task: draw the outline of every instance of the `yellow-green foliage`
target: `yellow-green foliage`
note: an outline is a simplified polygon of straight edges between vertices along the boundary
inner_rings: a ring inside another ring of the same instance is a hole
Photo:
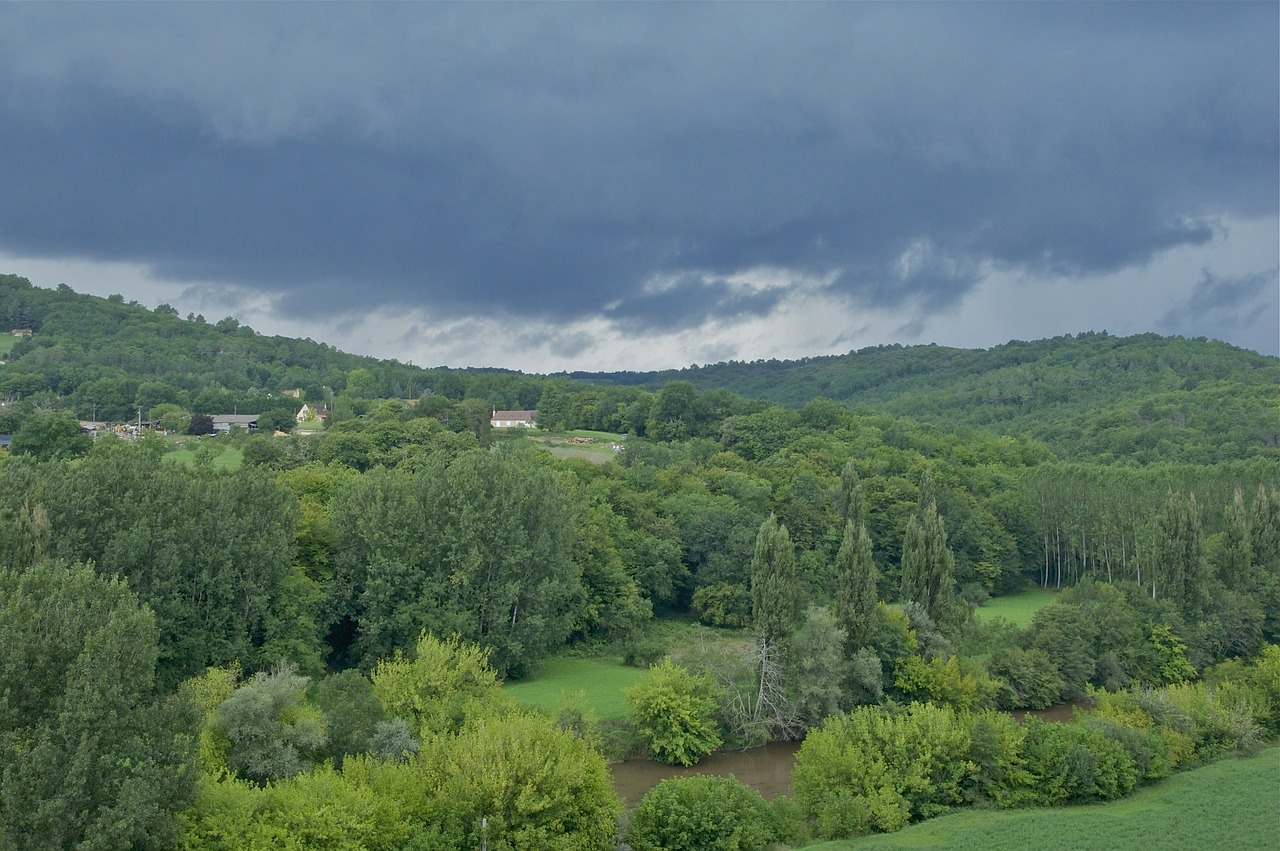
[[[262,787],[234,779],[204,782],[196,806],[184,814],[180,851],[296,851],[316,849],[343,851],[463,851],[486,846],[494,851],[605,851],[613,848],[620,805],[603,758],[588,744],[538,715],[518,713],[479,719],[454,735],[439,735],[408,763],[385,762],[366,756],[348,757],[339,773],[328,766]]]
[[[793,774],[793,792],[804,815],[810,819],[820,837],[830,838],[863,834],[873,830],[896,831],[917,817],[928,817],[964,800],[963,786],[977,767],[970,761],[970,734],[966,721],[949,708],[924,704],[914,704],[902,711],[876,707],[862,707],[849,716],[829,719],[820,729],[810,732],[799,752]]]
[[[1151,780],[1167,776],[1184,763],[1195,758],[1195,744],[1190,736],[1162,724],[1157,724],[1151,714],[1141,706],[1137,696],[1131,692],[1093,692],[1095,715],[1101,718],[1109,719],[1142,735],[1151,751],[1151,756],[1145,768],[1144,780]]]
[[[420,761],[424,782],[433,792],[419,818],[436,830],[440,841],[430,847],[478,848],[485,837],[489,848],[528,849],[532,851],[589,851],[612,848],[621,804],[614,790],[605,760],[590,745],[541,716],[521,712],[503,717],[480,718],[450,740],[428,742]],[[487,829],[480,829],[481,818],[487,819]]]
[[[649,677],[626,690],[628,701],[628,718],[647,743],[651,756],[657,760],[671,764],[692,765],[721,744],[715,717],[718,705],[715,686],[709,677],[695,674],[668,660],[651,667]]]
[[[1213,687],[1202,682],[1173,685],[1138,695],[1139,703],[1157,722],[1189,737],[1193,743],[1196,756],[1204,761],[1235,750],[1250,750],[1262,742],[1262,729],[1254,719],[1250,706],[1248,686],[1235,682],[1225,682]]]
[[[196,805],[183,816],[184,830],[178,848],[183,851],[305,851],[322,848],[328,851],[394,851],[403,847],[413,828],[394,799],[378,795],[366,786],[355,783],[328,767],[263,787],[236,779],[203,782]]]
[[[991,677],[981,665],[956,656],[950,656],[944,661],[936,657],[927,661],[913,654],[896,667],[895,684],[909,700],[944,704],[960,710],[977,710],[993,707],[1001,684]]]
[[[198,758],[205,773],[214,776],[227,772],[227,757],[230,743],[223,729],[209,722],[220,704],[231,696],[240,680],[242,674],[239,662],[232,662],[225,666],[208,668],[204,675],[187,680],[184,685],[203,713],[198,742]]]
[[[372,673],[373,690],[390,716],[403,719],[420,738],[458,729],[467,719],[498,710],[511,702],[502,694],[497,672],[488,663],[489,651],[476,644],[462,641],[457,634],[443,641],[424,631],[419,638],[412,659],[397,651],[393,659],[379,662]]]

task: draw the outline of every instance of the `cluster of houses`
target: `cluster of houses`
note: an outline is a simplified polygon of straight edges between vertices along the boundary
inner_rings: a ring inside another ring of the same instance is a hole
[[[81,430],[94,434],[110,432],[120,435],[134,435],[154,427],[152,421],[139,419],[133,422],[123,423],[110,423],[102,421],[80,421]],[[260,414],[217,414],[212,416],[214,433],[228,432],[235,428],[250,431],[255,430],[258,426]],[[297,424],[321,423],[327,420],[329,413],[326,405],[320,404],[304,404],[295,416]]]
[[[536,412],[529,410],[495,410],[491,414],[490,426],[494,428],[532,428],[536,426]],[[138,433],[153,428],[152,422],[140,419],[135,422],[115,424],[95,421],[80,421],[81,429],[91,433],[114,432],[121,435]],[[212,416],[213,428],[216,433],[229,431],[236,428],[251,431],[258,427],[259,414],[218,414]],[[295,417],[299,426],[324,423],[330,414],[326,405],[307,403],[302,405]]]

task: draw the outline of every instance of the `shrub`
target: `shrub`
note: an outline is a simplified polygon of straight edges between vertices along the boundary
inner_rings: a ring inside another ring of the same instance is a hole
[[[1120,742],[1108,737],[1101,731],[1080,723],[1067,724],[1047,723],[1035,718],[1027,718],[1027,737],[1024,751],[1028,769],[1034,777],[1035,803],[1042,805],[1053,805],[1115,799],[1126,795],[1137,783],[1137,773],[1133,760]]]
[[[715,720],[718,703],[715,686],[709,677],[696,675],[668,660],[651,667],[649,678],[626,690],[628,705],[628,718],[645,741],[651,755],[655,760],[672,764],[691,765],[723,743]]]
[[[660,661],[666,654],[666,644],[660,637],[641,631],[635,631],[623,643],[623,664],[630,667],[648,667]]]
[[[645,739],[628,720],[618,718],[607,718],[596,722],[595,731],[603,755],[609,760],[626,760],[643,751],[646,745]]]
[[[1174,685],[1139,695],[1140,704],[1159,723],[1166,725],[1191,738],[1198,759],[1207,760],[1235,750],[1249,750],[1260,744],[1264,733],[1254,718],[1248,688],[1230,681],[1215,687],[1202,683]]]
[[[1156,722],[1150,714],[1140,706],[1138,697],[1132,692],[1098,692],[1093,695],[1094,707],[1090,721],[1108,721],[1133,732],[1117,734],[1134,759],[1140,783],[1169,776],[1183,762],[1194,756],[1194,744],[1190,737]],[[1136,745],[1131,737],[1134,732],[1141,737],[1141,745]]]
[[[1064,687],[1063,678],[1052,661],[1045,652],[1037,648],[1025,649],[1015,646],[995,650],[986,661],[986,668],[995,677],[1002,681],[1002,687],[996,697],[997,705],[1003,709],[1031,708],[1036,709],[1044,708],[1056,702]]]
[[[955,656],[944,659],[935,657],[926,661],[919,656],[910,656],[896,667],[895,685],[910,700],[948,705],[958,710],[974,710],[992,707],[1001,685],[980,665],[970,660]]]
[[[990,801],[1002,807],[1020,806],[1034,799],[1034,778],[1026,768],[1022,750],[1026,737],[1026,727],[1004,712],[985,711],[968,716],[971,744],[970,759],[973,764],[973,771],[969,779],[966,797],[970,802]]]
[[[741,583],[717,583],[696,589],[691,602],[693,611],[698,614],[699,619],[702,623],[712,626],[732,628],[743,628],[751,624],[751,598],[747,587]]]
[[[896,831],[915,817],[931,817],[964,800],[964,785],[975,767],[969,760],[971,742],[967,724],[949,708],[915,703],[904,710],[864,706],[848,716],[829,719],[820,729],[810,732],[799,751],[793,775],[793,788],[797,804],[820,838],[834,838],[865,833],[871,830]]]
[[[647,794],[633,813],[626,834],[626,841],[634,851],[755,851],[786,837],[791,831],[777,821],[780,811],[772,809],[760,794],[731,777],[696,776],[664,780]]]

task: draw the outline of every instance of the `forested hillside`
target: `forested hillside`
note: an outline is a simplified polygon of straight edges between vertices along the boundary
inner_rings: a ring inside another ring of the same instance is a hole
[[[949,421],[947,388],[930,395],[930,373],[900,379],[922,407],[919,417],[817,397],[793,408],[680,379],[650,388],[503,372],[430,370],[350,356],[313,342],[264,337],[227,319],[216,323],[6,278],[0,282],[0,320],[31,331],[0,365],[0,418],[13,440],[0,462],[0,768],[0,847],[229,848],[614,848],[621,805],[609,782],[603,752],[690,764],[715,747],[810,736],[796,773],[797,808],[765,812],[732,784],[702,791],[717,812],[754,811],[759,842],[888,830],[968,802],[1015,806],[1112,799],[1180,767],[1253,746],[1280,728],[1280,461],[1274,446],[1275,361],[1204,342],[1094,337],[1027,344],[1045,355],[1019,368],[1090,376],[1080,394],[1140,412],[1177,380],[1191,400],[1212,389],[1246,425],[1214,431],[1216,411],[1188,412],[1185,425],[1124,426],[1166,437],[1126,449],[1119,426],[1086,435],[1109,451],[1064,448],[1033,433],[1050,419],[1004,420],[999,434],[962,403]],[[557,720],[511,704],[500,681],[532,678],[555,653],[655,664],[627,696],[628,718],[599,720],[569,704]],[[1093,696],[1102,714],[1074,725],[1023,725],[995,712]],[[1058,592],[1023,628],[974,615],[987,600],[1034,586]],[[1106,349],[1118,367],[1129,352],[1182,352],[1131,393],[1121,375],[1104,395]],[[261,411],[274,428],[198,436],[209,413]],[[896,746],[937,757],[927,765],[889,753],[897,775],[856,770],[857,755]],[[78,424],[94,410],[100,419],[147,417],[157,428],[88,437]],[[546,442],[568,429],[605,447],[593,460],[555,456]],[[491,428],[490,407],[537,407],[539,430]],[[328,420],[291,434],[297,389],[330,409]],[[660,833],[667,816],[637,820]],[[974,387],[1003,370],[975,371]]]
[[[700,390],[722,389],[796,408],[817,397],[948,426],[967,425],[1045,441],[1061,458],[1147,462],[1157,459],[1210,463],[1218,460],[1280,455],[1280,360],[1215,341],[1156,336],[1114,337],[1103,332],[1028,342],[1015,341],[983,351],[935,346],[881,346],[837,356],[788,361],[731,362],[656,373],[574,373],[574,379],[655,389],[673,380],[687,380]]]
[[[182,318],[167,304],[151,309],[116,296],[105,298],[76,293],[64,283],[54,290],[33,287],[25,277],[0,274],[0,331],[27,329],[33,334],[12,347],[0,376],[0,391],[8,401],[54,399],[81,419],[132,420],[140,409],[144,419],[158,405],[172,405],[202,413],[259,413],[279,409],[292,413],[300,402],[280,398],[281,390],[301,390],[300,401],[327,402],[347,392],[358,398],[416,398],[430,391],[455,401],[482,393],[503,408],[530,408],[537,402],[542,383],[504,370],[434,370],[344,353],[323,343],[260,334],[229,316],[212,323],[199,314]],[[0,422],[0,431],[12,429]]]

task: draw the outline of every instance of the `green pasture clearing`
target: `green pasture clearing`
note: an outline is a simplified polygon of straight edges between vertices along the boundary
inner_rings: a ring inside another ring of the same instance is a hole
[[[544,710],[555,716],[568,705],[576,706],[586,713],[594,713],[596,720],[625,717],[626,703],[623,689],[633,685],[647,675],[647,670],[623,665],[620,657],[579,658],[560,656],[546,660],[533,678],[504,685],[506,692],[518,703]]]
[[[7,334],[0,337],[0,355],[6,355],[10,353],[19,340],[20,338]]]
[[[212,458],[211,466],[215,469],[223,470],[236,469],[240,467],[243,461],[243,453],[239,448],[232,446],[218,446],[214,444],[220,453]],[[191,438],[180,448],[173,449],[163,455],[163,459],[176,463],[182,463],[194,467],[196,459],[196,452],[194,447],[196,439]]]
[[[506,692],[519,703],[557,714],[568,705],[573,705],[599,720],[625,717],[626,708],[625,689],[647,676],[647,668],[624,666],[619,655],[603,654],[590,656],[561,655],[547,659],[530,679],[505,684]],[[647,639],[655,642],[677,661],[700,646],[707,645],[741,644],[745,648],[751,639],[746,631],[712,629],[684,619],[664,618],[653,622],[648,628]]]
[[[1058,592],[1053,589],[1030,589],[1016,594],[992,598],[987,604],[975,610],[976,616],[985,620],[1001,617],[1020,627],[1025,627],[1029,625],[1036,611],[1056,599]]]
[[[542,446],[558,458],[580,458],[597,463],[605,463],[617,457],[612,447],[620,441],[620,436],[614,433],[586,430],[575,430],[567,432],[551,432],[539,430],[534,430],[522,436]],[[573,443],[575,438],[593,441],[588,443]]]
[[[1246,759],[1229,759],[1171,777],[1122,801],[1099,805],[1019,811],[968,810],[923,822],[898,832],[809,846],[808,851],[857,851],[878,848],[982,849],[986,851],[1018,851],[1041,848],[1066,849],[1126,849],[1148,847],[1163,849],[1205,849],[1209,848],[1280,849],[1280,748],[1272,748]]]

